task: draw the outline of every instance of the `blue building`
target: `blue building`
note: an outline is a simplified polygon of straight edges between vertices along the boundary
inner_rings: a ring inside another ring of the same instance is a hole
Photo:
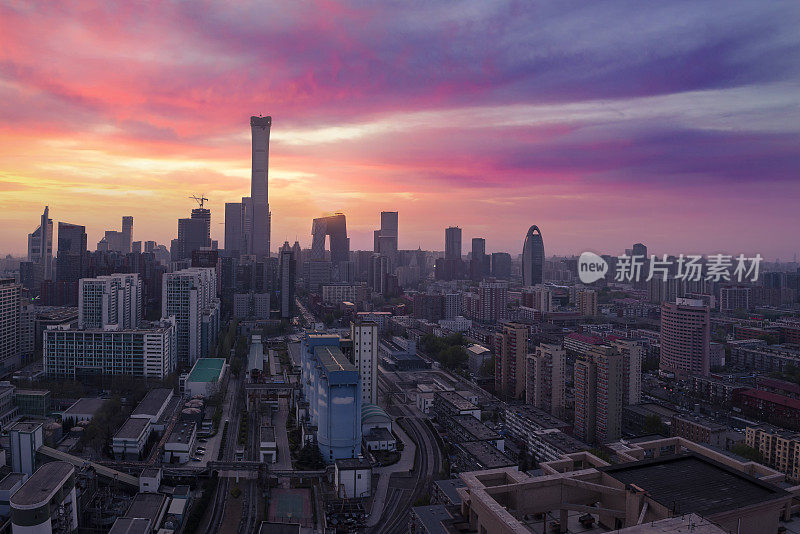
[[[358,369],[341,353],[339,336],[308,333],[301,342],[301,359],[303,394],[308,403],[311,423],[317,426],[317,442],[325,462],[331,463],[339,459],[359,457],[361,442],[361,389]]]

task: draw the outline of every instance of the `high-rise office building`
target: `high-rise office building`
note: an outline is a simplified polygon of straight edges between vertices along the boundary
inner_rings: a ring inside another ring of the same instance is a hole
[[[522,262],[522,271],[523,285],[527,286],[531,286],[542,283],[543,279],[545,252],[541,232],[538,226],[534,225],[529,228],[524,242]]]
[[[193,268],[164,274],[162,286],[162,318],[167,319],[174,315],[176,323],[177,353],[177,362],[179,366],[186,367],[192,366],[198,358],[210,356],[216,342],[219,330],[220,301],[217,297],[215,268]]]
[[[537,347],[535,353],[527,355],[526,382],[526,402],[546,411],[559,418],[564,416],[565,379],[566,351],[559,345],[542,343]]]
[[[375,242],[375,251],[388,256],[393,262],[398,249],[398,212],[383,211],[380,215],[381,223],[380,229],[376,231],[374,236]]]
[[[238,258],[243,253],[243,221],[242,214],[243,204],[240,202],[230,202],[225,204],[225,218],[224,243],[225,255]]]
[[[190,218],[182,218],[178,220],[177,257],[172,259],[190,259],[194,251],[204,248],[210,248],[211,244],[208,238],[208,222],[203,218],[194,216]]]
[[[13,279],[0,279],[0,369],[4,374],[12,370],[20,363],[20,343],[21,285],[16,283]]]
[[[660,353],[660,361],[659,366],[662,371],[672,372],[680,376],[685,376],[695,374],[708,375],[710,366],[709,362],[710,340],[710,312],[708,307],[704,305],[702,300],[678,298],[675,303],[664,303],[661,308]]]
[[[485,238],[472,238],[472,245],[470,265],[470,278],[475,281],[479,281],[489,274],[490,266],[490,257],[485,254]]]
[[[337,213],[327,217],[317,218],[313,220],[312,231],[312,240],[311,261],[325,261],[325,248],[326,236],[330,241],[330,260],[334,265],[343,262],[349,261],[349,239],[347,235],[345,214]]]
[[[462,230],[458,227],[448,227],[445,231],[445,259],[452,260],[458,259],[459,261],[462,257]]]
[[[122,216],[122,231],[110,230],[105,231],[104,237],[97,243],[97,251],[113,251],[125,253],[131,252],[131,248],[133,236],[133,216]]]
[[[133,241],[131,247],[131,252],[135,254],[141,254],[142,252],[142,241]]]
[[[506,323],[500,332],[496,333],[494,339],[495,365],[495,393],[502,398],[513,399],[522,399],[525,395],[525,382],[527,346],[529,329],[528,325],[517,323]]]
[[[377,393],[378,353],[379,349],[378,324],[370,321],[362,321],[355,323],[351,322],[351,337],[353,345],[353,363],[358,371],[361,383],[362,405],[369,404],[377,404]]]
[[[58,233],[55,281],[63,286],[63,290],[70,295],[65,304],[75,306],[77,298],[78,281],[87,275],[88,265],[87,237],[85,227],[68,223],[58,222]]]
[[[53,221],[49,217],[49,206],[46,206],[40,220],[40,225],[32,233],[28,234],[28,245],[27,260],[32,263],[36,272],[34,276],[35,282],[43,280],[50,280],[53,278],[52,267],[53,243]]]
[[[142,315],[142,284],[138,274],[132,273],[120,273],[94,278],[87,278],[79,280],[78,297],[78,329],[102,329],[110,326],[114,326],[119,329],[134,329],[139,326]]]
[[[495,278],[505,280],[509,280],[511,276],[511,269],[512,261],[509,253],[501,252],[497,252],[491,254],[491,275]]]
[[[248,253],[259,258],[268,257],[270,253],[270,220],[268,195],[269,141],[271,126],[271,117],[251,116],[250,121],[251,129],[252,147],[251,195],[246,207],[248,226],[244,227],[247,235]]]
[[[280,252],[279,259],[280,281],[280,313],[282,319],[291,319],[295,314],[295,297],[296,275],[297,271],[294,251],[285,249]]]

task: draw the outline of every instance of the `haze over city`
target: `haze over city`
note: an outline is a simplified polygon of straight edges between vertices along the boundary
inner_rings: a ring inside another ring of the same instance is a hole
[[[136,235],[168,243],[177,231],[175,221],[195,206],[189,195],[204,193],[212,212],[212,238],[223,242],[223,204],[248,194],[250,181],[250,115],[272,115],[270,178],[273,252],[286,239],[309,246],[312,218],[336,211],[346,212],[352,249],[370,249],[379,210],[400,212],[399,248],[443,250],[442,228],[459,224],[466,238],[486,237],[486,250],[521,253],[521,240],[531,223],[540,225],[547,241],[547,254],[577,254],[586,249],[617,254],[642,239],[653,253],[760,253],[766,258],[790,259],[797,251],[800,121],[797,92],[800,11],[796,3],[708,2],[633,3],[620,1],[595,5],[568,3],[527,8],[520,4],[475,2],[387,6],[321,5],[135,4],[123,7],[85,1],[78,7],[0,2],[0,253],[21,254],[45,204],[55,220],[86,224],[89,243],[95,243],[126,214],[136,217]]]

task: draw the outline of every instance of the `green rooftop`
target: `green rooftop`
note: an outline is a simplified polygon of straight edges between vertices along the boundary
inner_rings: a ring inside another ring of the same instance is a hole
[[[216,382],[219,378],[226,360],[222,358],[199,358],[189,374],[188,381],[191,382]]]

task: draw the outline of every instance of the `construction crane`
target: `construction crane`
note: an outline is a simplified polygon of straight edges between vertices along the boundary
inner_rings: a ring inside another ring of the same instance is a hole
[[[204,195],[202,193],[200,197],[193,195],[187,197],[193,199],[197,202],[198,202],[200,208],[202,209],[204,205],[204,201],[210,200],[208,198],[204,197]]]

